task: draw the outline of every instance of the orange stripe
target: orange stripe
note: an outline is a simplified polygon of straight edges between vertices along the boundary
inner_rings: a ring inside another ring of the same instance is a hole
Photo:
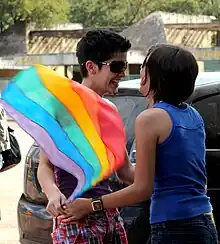
[[[84,134],[96,153],[102,167],[101,175],[98,181],[99,181],[105,176],[109,174],[109,169],[110,165],[108,160],[105,146],[102,141],[89,115],[85,109],[85,107],[79,95],[75,92],[73,90],[69,79],[59,75],[55,72],[48,68],[40,65],[35,65],[37,71],[45,87],[66,107],[75,119],[75,120],[80,127]],[[91,103],[98,102],[91,100]]]
[[[101,138],[101,130],[98,119],[98,115],[100,107],[101,106],[99,102],[98,103],[98,99],[100,99],[99,95],[94,92],[90,89],[86,87],[82,87],[79,83],[70,81],[72,86],[73,90],[77,92],[81,98],[96,128]],[[110,167],[109,171],[113,173],[115,165],[115,158],[113,153],[105,146],[108,159],[110,163]],[[91,99],[97,101],[97,103],[93,103],[91,107]]]
[[[87,111],[89,114],[99,135],[101,135],[101,131],[98,119],[99,106],[98,99],[99,98],[97,94],[88,88],[84,86],[82,90],[82,85],[76,82],[74,82],[70,80],[72,88],[81,98]],[[93,101],[92,106],[91,105],[91,101]],[[95,101],[97,102],[94,102]]]

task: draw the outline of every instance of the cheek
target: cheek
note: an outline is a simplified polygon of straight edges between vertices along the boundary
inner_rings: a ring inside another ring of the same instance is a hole
[[[105,83],[107,86],[111,85],[111,81],[117,78],[117,76],[115,76],[115,74],[110,73],[108,74],[107,75],[104,79],[105,79]]]
[[[100,73],[98,78],[99,82],[99,86],[106,87],[106,86],[108,82],[108,77],[106,73],[107,72],[103,72],[101,73]]]
[[[102,71],[101,77],[102,79],[102,83],[106,85],[108,85],[110,82],[114,77],[114,75],[110,72],[109,72],[106,70],[105,69],[103,73]]]
[[[141,85],[139,90],[145,97],[147,95],[149,91],[149,87],[148,82],[143,86]]]

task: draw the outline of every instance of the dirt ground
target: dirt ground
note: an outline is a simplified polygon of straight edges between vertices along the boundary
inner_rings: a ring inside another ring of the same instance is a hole
[[[17,226],[17,202],[20,197],[23,190],[23,182],[24,164],[24,160],[25,156],[33,141],[28,135],[24,132],[13,122],[9,122],[11,127],[15,130],[15,134],[19,142],[21,148],[22,156],[22,162],[18,166],[0,174],[0,209],[1,213],[0,228],[0,244],[19,244],[19,238]]]

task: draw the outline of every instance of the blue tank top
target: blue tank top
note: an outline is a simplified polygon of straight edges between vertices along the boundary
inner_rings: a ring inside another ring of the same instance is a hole
[[[172,121],[172,129],[170,134],[165,141],[157,146],[156,157],[156,164],[154,186],[154,192],[151,199],[150,216],[150,220],[151,224],[171,220],[175,220],[189,218],[212,211],[212,207],[209,198],[206,194],[206,190],[207,178],[205,164],[205,132],[203,120],[198,112],[192,107],[184,103],[180,108],[163,102],[159,102],[153,107],[165,110],[169,115]]]

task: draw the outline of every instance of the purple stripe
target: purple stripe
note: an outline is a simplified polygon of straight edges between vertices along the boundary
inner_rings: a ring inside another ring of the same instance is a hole
[[[71,198],[80,192],[82,188],[85,183],[85,176],[83,171],[77,164],[64,154],[60,151],[57,148],[53,141],[47,133],[42,127],[30,120],[20,113],[14,109],[5,102],[2,99],[0,102],[4,107],[10,116],[18,123],[20,127],[28,133],[36,141],[45,152],[48,157],[49,160],[56,166],[62,169],[61,165],[66,161],[65,165],[67,166],[65,170],[69,173],[73,175],[77,178],[78,182],[76,189],[74,190],[74,194],[71,195]]]

